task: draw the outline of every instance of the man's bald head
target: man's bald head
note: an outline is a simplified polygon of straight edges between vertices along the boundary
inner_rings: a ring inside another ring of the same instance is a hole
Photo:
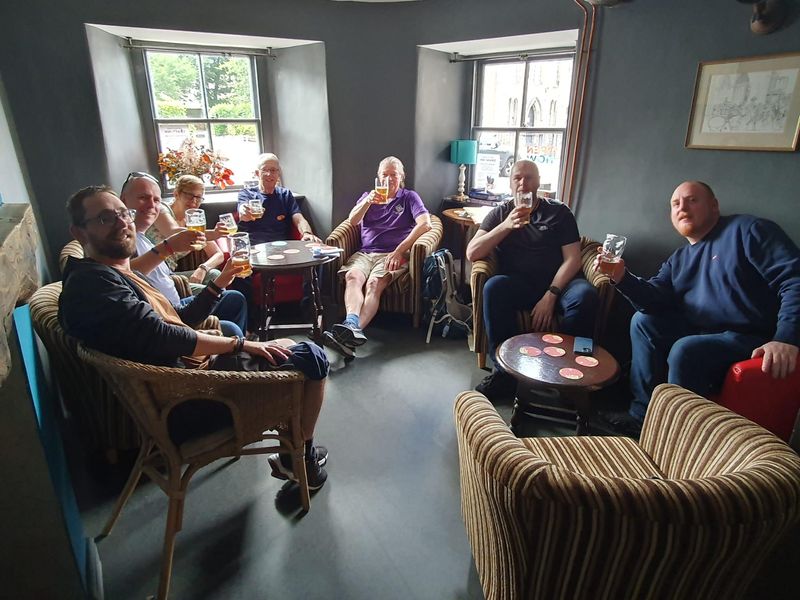
[[[512,193],[517,191],[530,192],[535,196],[538,190],[540,179],[538,168],[534,162],[528,159],[524,159],[516,162],[513,166],[511,172],[511,189]]]

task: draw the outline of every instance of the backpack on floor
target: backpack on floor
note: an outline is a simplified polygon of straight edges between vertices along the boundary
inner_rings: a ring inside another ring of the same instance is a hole
[[[453,257],[448,249],[439,249],[426,258],[423,264],[423,279],[422,292],[427,304],[426,318],[430,320],[426,339],[428,343],[435,326],[442,326],[442,337],[465,338],[471,333],[472,323],[472,309],[470,304],[466,303],[459,297],[457,289]]]

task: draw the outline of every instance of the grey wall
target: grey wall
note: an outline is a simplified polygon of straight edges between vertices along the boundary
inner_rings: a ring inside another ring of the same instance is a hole
[[[67,241],[62,205],[69,193],[89,182],[108,181],[108,165],[84,22],[311,39],[324,41],[332,160],[332,197],[313,198],[315,212],[328,202],[334,225],[371,181],[378,159],[391,153],[406,163],[410,186],[423,185],[426,195],[437,195],[432,182],[438,176],[453,178],[435,138],[446,133],[442,130],[426,139],[417,126],[417,117],[434,123],[459,110],[458,99],[443,89],[439,99],[439,114],[427,114],[416,101],[426,90],[430,64],[419,63],[417,45],[575,28],[582,24],[582,14],[572,0],[429,0],[417,2],[367,4],[316,0],[231,0],[222,13],[216,0],[142,0],[134,7],[120,0],[97,3],[68,0],[58,3],[30,0],[22,4],[4,2],[0,11],[0,73],[7,85],[9,117],[15,123],[32,184],[32,200],[46,214],[58,215],[43,224],[50,251]],[[753,36],[748,29],[749,7],[730,0],[633,0],[603,11],[595,47],[592,88],[587,107],[586,143],[578,182],[576,210],[583,232],[598,237],[611,230],[630,235],[629,260],[640,270],[652,269],[680,240],[670,230],[665,211],[666,200],[677,183],[692,176],[707,180],[717,189],[725,211],[751,210],[779,221],[795,240],[800,240],[800,213],[797,206],[800,175],[797,153],[730,152],[683,149],[697,61],[800,50],[797,24],[770,36]],[[418,74],[424,88],[417,89]]]
[[[441,199],[456,192],[458,173],[458,166],[449,163],[450,144],[452,140],[468,137],[472,63],[449,63],[449,54],[421,48],[418,52],[415,129],[414,176],[415,188],[430,210],[438,210]]]
[[[631,266],[645,274],[652,274],[663,259],[683,241],[670,227],[668,202],[674,188],[685,179],[698,179],[708,182],[718,195],[723,213],[749,212],[775,220],[800,244],[800,155],[796,152],[761,152],[688,149],[684,148],[698,62],[800,50],[800,23],[766,36],[754,36],[749,29],[750,7],[727,0],[674,0],[668,1],[636,0],[632,3],[603,11],[592,76],[594,83],[590,99],[582,173],[576,197],[578,220],[582,232],[597,238],[610,231],[625,234],[629,239],[625,257]]]
[[[148,171],[151,162],[148,158],[144,133],[144,125],[140,116],[133,76],[130,52],[122,47],[122,39],[91,26],[86,26],[86,33],[91,55],[91,63],[95,86],[110,183],[114,189],[119,190],[128,173],[134,170]]]
[[[332,186],[330,125],[328,115],[328,101],[326,80],[325,51],[323,43],[278,50],[279,59],[270,62],[266,70],[270,92],[270,114],[265,116],[269,121],[274,146],[271,150],[281,157],[283,184],[296,192],[302,192],[307,198],[307,208],[317,234],[323,236],[329,231],[332,218],[331,194]]]

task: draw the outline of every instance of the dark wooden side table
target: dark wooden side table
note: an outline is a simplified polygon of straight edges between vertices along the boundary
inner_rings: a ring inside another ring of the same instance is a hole
[[[321,247],[325,245],[295,240],[262,243],[254,246],[251,250],[251,265],[253,269],[262,272],[262,285],[264,292],[264,309],[258,332],[260,341],[267,341],[271,330],[310,329],[310,337],[318,344],[322,344],[323,316],[322,298],[319,286],[318,266],[323,265],[335,260],[336,256],[325,256],[314,258],[312,252],[314,246]],[[310,282],[311,302],[311,323],[276,324],[272,323],[276,311],[274,299],[276,274],[301,273],[306,281]]]
[[[463,286],[466,284],[465,275],[466,249],[469,242],[485,217],[492,209],[492,207],[469,207],[465,206],[460,208],[450,208],[442,211],[442,215],[449,221],[456,224],[459,228],[460,232],[459,239],[461,243],[460,279],[459,283]]]
[[[497,351],[497,359],[500,366],[518,381],[517,395],[511,421],[512,430],[517,426],[522,415],[547,419],[568,424],[576,423],[576,434],[581,435],[587,434],[587,419],[590,411],[589,394],[616,381],[620,373],[619,364],[613,356],[595,343],[592,357],[576,356],[573,351],[574,338],[570,335],[538,332],[518,335],[503,342]],[[574,409],[554,406],[540,406],[521,398],[520,390],[523,386],[541,390],[556,389],[567,399],[574,403]],[[555,412],[558,416],[547,416],[535,411],[542,408]]]

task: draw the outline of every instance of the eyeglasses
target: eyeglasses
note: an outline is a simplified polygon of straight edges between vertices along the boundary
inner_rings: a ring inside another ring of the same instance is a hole
[[[97,221],[102,226],[113,225],[117,219],[121,219],[126,223],[133,223],[136,213],[135,209],[126,209],[110,210],[104,210],[97,216],[85,219],[80,225],[84,226],[92,221]]]
[[[133,180],[142,178],[147,179],[151,181],[160,187],[160,183],[155,177],[148,173],[144,172],[130,172],[122,186],[120,193],[122,193],[128,184]]]
[[[196,195],[192,194],[189,192],[183,191],[181,193],[189,197],[193,200],[199,203],[202,203],[204,199],[204,195]]]
[[[280,169],[278,168],[268,168],[266,169],[259,169],[259,173],[263,175],[280,174]]]

